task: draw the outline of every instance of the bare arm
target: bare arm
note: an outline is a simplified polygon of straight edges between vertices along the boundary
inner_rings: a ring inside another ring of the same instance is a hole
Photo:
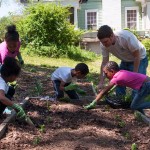
[[[99,87],[100,90],[103,86],[105,77],[103,73],[103,69],[106,64],[109,60],[109,56],[107,57],[103,57],[103,58],[100,69],[100,80],[98,88]]]
[[[1,103],[2,103],[7,106],[12,106],[14,103],[8,99],[5,95],[4,91],[2,90],[0,90],[0,99]]]
[[[106,94],[107,94],[107,92],[116,84],[112,83],[108,83],[110,84],[107,86],[102,90],[101,91],[97,96],[95,100],[98,101]]]
[[[64,91],[65,82],[63,81],[61,81],[60,86],[60,90]]]
[[[136,50],[136,51],[132,53],[134,57],[134,65],[133,72],[138,72],[139,67],[140,63],[140,54],[138,50]]]

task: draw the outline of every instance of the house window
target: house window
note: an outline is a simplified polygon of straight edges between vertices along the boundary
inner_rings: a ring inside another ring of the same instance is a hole
[[[125,24],[126,28],[132,29],[136,29],[137,30],[139,25],[137,24],[139,24],[138,21],[138,15],[139,11],[138,13],[138,7],[128,7],[125,9],[126,13],[125,11],[126,19],[125,18],[126,26]]]
[[[97,20],[98,16],[97,18],[98,13],[97,10],[86,10],[86,13],[85,16],[86,14],[85,19],[85,28],[88,29],[96,30],[97,28]]]

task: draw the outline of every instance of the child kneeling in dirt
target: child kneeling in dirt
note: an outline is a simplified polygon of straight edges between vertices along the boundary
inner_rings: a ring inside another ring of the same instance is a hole
[[[89,72],[89,70],[88,66],[84,63],[80,63],[76,65],[75,68],[67,67],[62,67],[58,68],[52,73],[51,78],[51,79],[53,83],[54,89],[56,93],[56,98],[58,99],[62,99],[64,96],[64,91],[66,92],[70,99],[79,99],[78,93],[79,94],[84,95],[85,93],[85,91],[79,88],[77,84],[72,83],[72,81],[74,77],[78,79],[84,78]]]
[[[144,113],[143,109],[147,109],[150,108],[150,102],[145,102],[144,99],[146,97],[150,94],[150,78],[147,76],[139,73],[127,71],[125,70],[120,70],[118,65],[116,62],[112,61],[111,61],[107,63],[104,68],[103,71],[106,76],[110,81],[109,85],[107,86],[102,90],[100,92],[97,96],[95,100],[94,100],[88,105],[83,108],[88,109],[96,108],[95,107],[96,105],[99,100],[115,85],[126,86],[136,90],[138,90],[138,91],[132,101],[130,108],[134,110],[138,110],[142,113]]]
[[[19,64],[15,58],[10,57],[6,57],[4,60],[4,64],[1,67],[0,85],[0,115],[1,115],[7,106],[8,106],[14,109],[17,113],[17,117],[20,118],[24,118],[26,115],[23,109],[20,105],[16,104],[15,103],[11,101],[11,99],[13,96],[15,92],[15,89],[7,84],[9,83],[7,82],[12,82],[16,80],[16,79],[19,75],[21,70],[21,68]]]

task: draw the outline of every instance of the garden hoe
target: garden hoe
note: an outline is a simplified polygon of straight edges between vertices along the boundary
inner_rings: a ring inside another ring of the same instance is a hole
[[[35,127],[35,126],[31,119],[27,116],[25,118],[26,123],[29,123],[27,124],[33,127]]]

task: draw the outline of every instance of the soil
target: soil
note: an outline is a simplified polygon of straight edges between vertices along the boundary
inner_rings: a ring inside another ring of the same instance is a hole
[[[87,104],[94,99],[94,94],[91,88],[90,83],[84,82],[80,82],[79,84],[82,88],[86,90],[89,95],[85,97],[81,97],[81,100],[77,101],[73,100],[68,103],[63,102],[39,101],[39,99],[30,99],[26,107],[26,111],[28,115],[34,123],[35,127],[29,126],[26,122],[18,120],[13,123],[9,124],[7,132],[5,136],[1,139],[0,144],[0,149],[9,150],[119,150],[130,150],[133,143],[137,144],[139,150],[150,150],[150,128],[144,123],[135,119],[133,111],[126,109],[113,109],[106,105],[101,104],[97,105],[96,109],[90,110],[88,111],[83,109],[83,105]],[[36,73],[28,72],[23,71],[22,76],[18,82],[19,84],[15,98],[19,99],[23,99],[27,96],[37,96],[37,93],[34,91],[35,83],[38,79],[44,85],[42,95],[54,95],[52,84],[48,76],[51,70],[42,69],[42,71],[38,69],[38,73],[41,71],[40,75]]]

